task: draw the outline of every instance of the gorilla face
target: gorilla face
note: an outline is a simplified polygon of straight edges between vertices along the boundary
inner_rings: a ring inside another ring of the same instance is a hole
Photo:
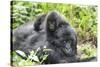
[[[61,24],[63,20],[64,22],[64,18],[62,18],[58,12],[54,11],[51,12],[47,14],[49,15],[46,16],[47,20],[46,18],[46,24],[47,28],[46,29],[52,32],[56,32],[55,31],[58,27],[60,24],[60,22]]]

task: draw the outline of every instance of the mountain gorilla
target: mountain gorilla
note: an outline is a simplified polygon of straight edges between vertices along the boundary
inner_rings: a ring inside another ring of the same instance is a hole
[[[15,30],[13,34],[14,42],[13,40],[12,50],[21,50],[23,51],[28,55],[30,51],[34,50],[38,50],[36,49],[40,48],[39,50],[41,54],[43,53],[42,49],[46,48],[52,50],[47,53],[49,54],[46,61],[45,60],[45,64],[52,64],[61,63],[74,62],[78,61],[76,59],[77,50],[76,45],[77,47],[77,37],[75,32],[69,24],[62,15],[61,15],[56,11],[52,11],[46,14],[43,14],[36,19],[35,23],[30,22],[23,25]]]

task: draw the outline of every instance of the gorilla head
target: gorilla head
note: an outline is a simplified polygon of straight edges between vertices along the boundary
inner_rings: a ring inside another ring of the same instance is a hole
[[[61,48],[62,48],[62,51],[68,56],[72,56],[76,55],[77,51],[76,52],[77,40],[76,35],[74,31],[70,26],[66,24],[66,25],[61,26],[63,27],[57,28],[59,29],[55,31],[55,37],[56,37],[53,43],[55,44],[53,45],[56,45]]]
[[[61,23],[62,25],[64,21],[65,22],[64,16],[63,18],[59,13],[60,12],[54,11],[51,12],[47,14],[49,15],[46,16],[46,20],[45,20],[47,28],[46,26],[47,31],[48,30],[52,31],[52,32],[56,30],[59,26]]]

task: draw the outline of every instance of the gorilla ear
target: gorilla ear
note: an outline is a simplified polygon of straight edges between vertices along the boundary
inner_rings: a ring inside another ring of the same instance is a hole
[[[43,28],[40,27],[43,22],[44,22],[46,15],[47,14],[41,14],[43,15],[39,15],[35,21],[34,24],[34,29],[35,31],[39,31]]]

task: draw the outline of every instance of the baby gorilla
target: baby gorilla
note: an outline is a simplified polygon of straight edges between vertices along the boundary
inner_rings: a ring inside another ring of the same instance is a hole
[[[45,15],[39,17],[39,18],[36,19],[40,21],[36,21],[36,23],[32,25],[32,23],[28,23],[23,25],[15,30],[13,37],[15,38],[15,40],[12,46],[13,46],[12,49],[15,50],[21,50],[23,51],[28,55],[31,50],[38,50],[36,49],[40,48],[40,55],[44,52],[41,50],[45,48],[44,47],[48,49],[51,49],[51,51],[48,51],[48,55],[49,54],[46,61],[45,60],[45,64],[50,64],[63,63],[72,62],[76,62],[76,58],[77,50],[76,45],[77,47],[77,39],[76,34],[75,32],[69,24],[62,15],[61,15],[56,11],[52,11],[47,14],[43,14]],[[42,17],[42,21],[41,19]]]

